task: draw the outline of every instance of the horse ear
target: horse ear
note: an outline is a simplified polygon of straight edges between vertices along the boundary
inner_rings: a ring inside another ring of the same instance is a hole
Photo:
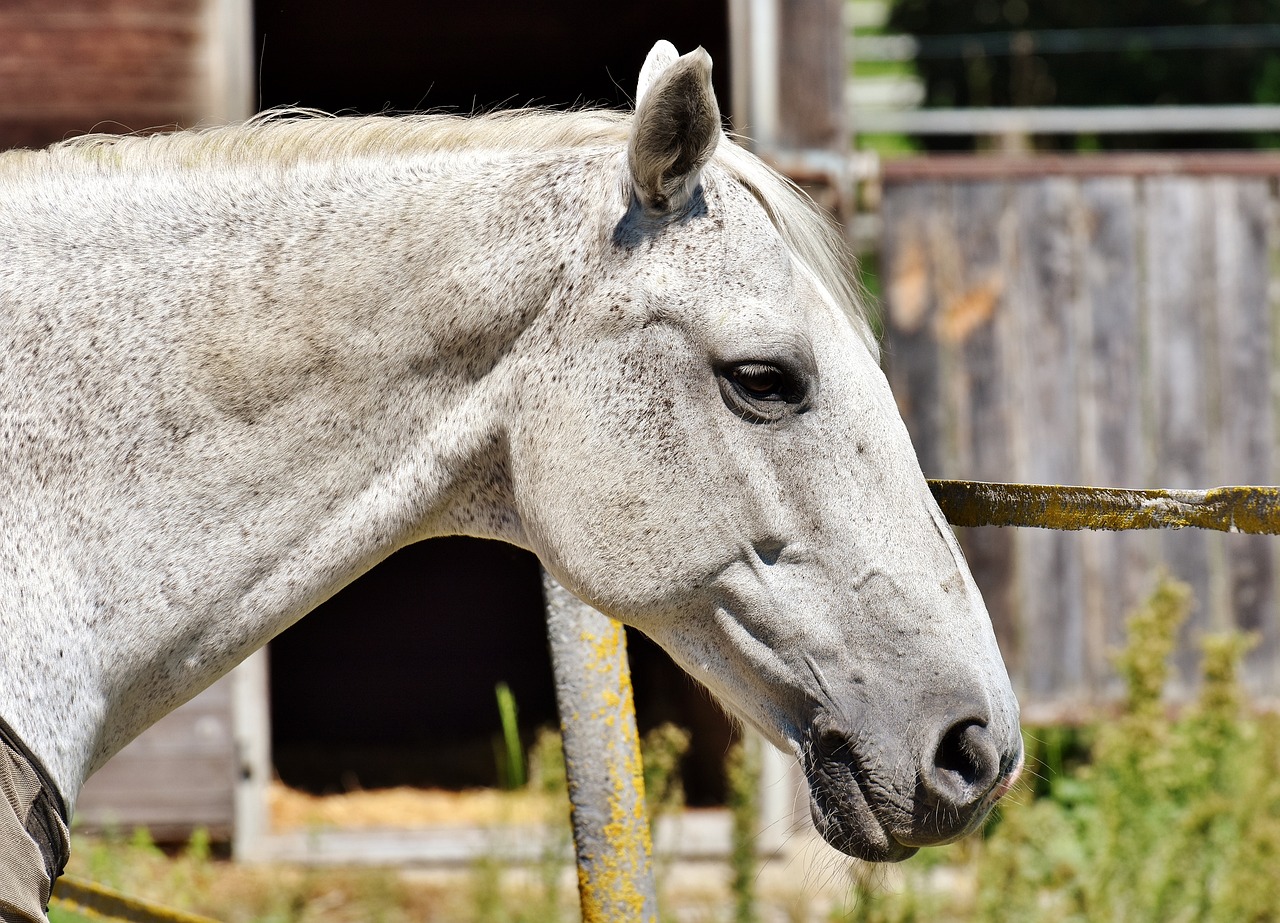
[[[659,40],[648,53],[640,72],[636,96],[636,102],[637,108],[652,87],[658,76],[680,57],[675,47],[671,42],[664,40]]]
[[[697,186],[700,173],[713,154],[721,132],[720,115],[711,82],[712,58],[701,48],[676,59],[671,43],[659,42],[650,53],[641,72],[636,113],[634,117],[628,152],[628,162],[637,199],[648,211],[673,212],[687,204]]]

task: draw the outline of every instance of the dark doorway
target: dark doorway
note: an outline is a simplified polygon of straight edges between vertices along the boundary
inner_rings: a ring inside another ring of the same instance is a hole
[[[439,539],[403,550],[283,634],[271,645],[273,748],[277,771],[286,783],[317,792],[407,784],[458,787],[494,784],[497,773],[492,743],[499,726],[493,685],[506,681],[516,696],[524,733],[556,722],[551,674],[543,627],[538,567],[531,555],[503,545],[466,539]],[[643,57],[657,38],[669,38],[682,52],[702,44],[716,61],[715,78],[723,110],[729,111],[726,0],[675,0],[609,5],[581,0],[555,0],[534,4],[481,0],[466,4],[396,0],[367,0],[359,5],[335,0],[262,0],[255,13],[261,107],[300,105],[335,112],[411,111],[425,108],[466,113],[510,106],[628,106]],[[668,720],[693,731],[693,750],[684,770],[691,805],[723,800],[722,762],[733,731],[718,707],[651,642],[633,634],[630,641],[641,731]]]
[[[318,792],[403,785],[463,787],[497,783],[492,738],[499,729],[495,685],[506,681],[518,704],[522,724],[530,729],[557,722],[543,617],[538,562],[529,554],[502,543],[447,537],[403,549],[277,638],[270,646],[273,752],[277,773],[291,785]]]
[[[375,112],[433,109],[467,112],[533,104],[556,107],[587,105],[623,106],[630,102],[645,54],[657,39],[666,38],[684,52],[702,44],[714,58],[716,88],[724,111],[729,111],[726,0],[650,0],[644,3],[601,4],[592,0],[543,0],[537,3],[485,0],[461,3],[372,0],[357,4],[341,0],[260,0],[255,15],[262,106],[301,105],[333,111]]]

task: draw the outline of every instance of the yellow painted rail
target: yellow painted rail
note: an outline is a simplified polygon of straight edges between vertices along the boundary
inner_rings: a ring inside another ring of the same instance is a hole
[[[210,918],[172,909],[149,901],[127,896],[107,887],[70,876],[63,876],[55,884],[51,901],[51,905],[89,917],[122,920],[132,923],[218,923]]]
[[[1057,530],[1121,530],[1193,527],[1220,531],[1280,535],[1280,488],[1272,486],[1234,486],[1200,490],[1156,489],[1129,489],[995,483],[935,479],[928,483],[949,523],[956,526],[1003,526],[1036,527]]]

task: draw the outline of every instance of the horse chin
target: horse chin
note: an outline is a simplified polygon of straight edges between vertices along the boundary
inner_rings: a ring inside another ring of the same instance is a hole
[[[896,839],[877,815],[855,774],[847,764],[822,762],[805,767],[810,789],[810,809],[815,828],[830,846],[851,857],[873,862],[898,862],[906,859],[918,852],[918,847],[906,845]]]

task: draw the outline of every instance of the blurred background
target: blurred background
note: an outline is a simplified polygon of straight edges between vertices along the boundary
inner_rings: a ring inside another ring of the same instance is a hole
[[[1275,113],[1264,107],[1280,102],[1280,28],[1273,3],[1224,0],[1174,0],[1170,2],[1026,2],[1019,0],[855,2],[849,4],[855,38],[853,99],[864,144],[891,150],[982,150],[994,147],[1076,151],[1269,148],[1277,141]]]

